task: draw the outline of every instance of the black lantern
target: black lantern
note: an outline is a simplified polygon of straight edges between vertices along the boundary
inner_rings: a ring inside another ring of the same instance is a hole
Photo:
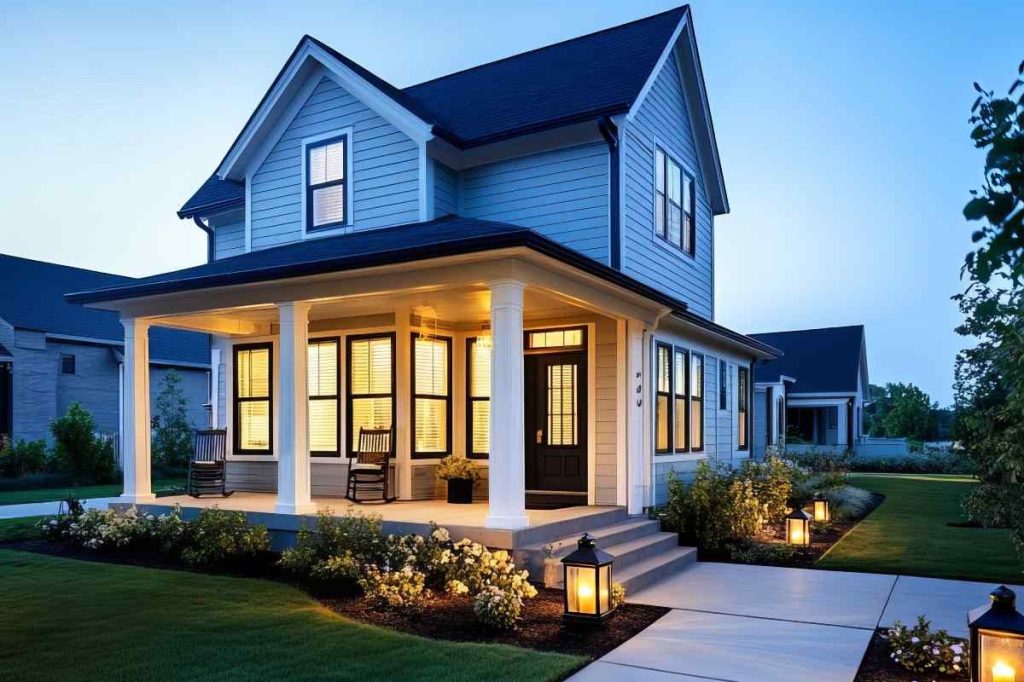
[[[796,508],[786,517],[785,524],[786,542],[791,545],[805,548],[809,546],[810,542],[810,536],[811,516],[802,509]]]
[[[611,597],[613,556],[596,548],[596,539],[585,533],[578,542],[577,549],[562,559],[564,574],[565,601],[564,606],[564,617],[565,621],[590,623],[603,621],[613,610]]]
[[[972,610],[968,615],[968,624],[970,635],[970,665],[972,682],[1024,682],[1024,616],[1015,608],[1015,593],[1005,586],[1000,586],[990,594],[990,604]]]
[[[814,496],[813,503],[813,520],[816,522],[830,522],[830,501],[819,493]]]

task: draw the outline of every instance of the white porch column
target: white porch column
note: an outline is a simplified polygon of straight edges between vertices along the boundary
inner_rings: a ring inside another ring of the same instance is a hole
[[[523,322],[523,283],[513,280],[501,280],[490,283],[492,338],[489,479],[489,511],[485,524],[489,528],[515,529],[527,526],[528,520],[525,509],[524,393]]]
[[[307,409],[308,405],[308,320],[309,304],[304,302],[278,303],[280,329],[279,333],[278,450],[277,513],[301,514],[314,512],[316,508],[311,499]]]
[[[396,337],[395,342],[396,364],[395,408],[396,422],[394,428],[397,481],[392,481],[391,485],[396,485],[398,500],[412,500],[412,435],[411,431],[412,419],[411,409],[412,393],[411,364],[412,341],[411,337],[410,310],[409,306],[398,306],[395,310],[395,323]]]
[[[122,499],[132,503],[147,503],[155,500],[151,487],[151,432],[149,358],[148,338],[149,322],[126,317],[121,320],[124,330],[123,399],[122,432],[120,436],[120,445],[122,453],[123,488]]]
[[[648,398],[649,391],[645,383],[644,351],[645,337],[643,324],[635,320],[628,320],[626,327],[626,364],[628,401],[626,411],[627,466],[628,474],[628,499],[627,510],[630,515],[641,514],[646,503],[648,492],[646,482],[648,475],[649,460],[645,455],[644,403]]]

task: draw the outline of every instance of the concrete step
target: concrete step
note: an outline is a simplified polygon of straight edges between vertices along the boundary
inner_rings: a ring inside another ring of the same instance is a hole
[[[696,562],[697,558],[697,548],[683,547],[676,547],[633,564],[621,571],[614,571],[612,580],[623,584],[626,590],[627,596],[640,590]]]
[[[645,536],[604,548],[609,553],[615,557],[615,567],[616,571],[624,570],[630,566],[641,562],[647,559],[670,551],[678,546],[678,536],[674,533],[660,532],[655,534]]]
[[[515,563],[525,566],[535,580],[542,580],[545,560],[550,552],[552,557],[559,560],[575,550],[582,531],[543,543],[536,543],[520,547],[514,550]],[[606,550],[620,544],[654,535],[659,533],[659,522],[641,518],[634,518],[600,527],[591,527],[585,531],[597,539],[599,548]]]
[[[625,507],[608,507],[597,512],[552,522],[547,522],[542,525],[526,528],[515,531],[512,546],[516,548],[546,544],[552,541],[574,535],[578,536],[585,532],[590,532],[594,529],[619,523],[629,518]]]

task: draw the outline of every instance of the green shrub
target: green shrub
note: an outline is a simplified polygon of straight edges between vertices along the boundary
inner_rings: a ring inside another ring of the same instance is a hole
[[[860,488],[845,485],[840,487],[822,491],[823,496],[830,501],[831,517],[833,522],[847,519],[864,517],[874,502],[874,497],[871,492]]]
[[[712,466],[703,460],[698,463],[692,482],[688,485],[671,471],[668,478],[668,502],[664,509],[664,520],[666,527],[677,532],[703,549],[716,550],[723,548],[733,537],[730,514],[732,498],[730,491],[731,482],[728,469],[721,466]]]
[[[805,476],[799,469],[780,457],[768,457],[762,462],[748,460],[744,462],[738,475],[751,483],[753,494],[762,507],[765,523],[780,523],[789,511],[789,501],[793,493],[794,485]]]
[[[426,589],[424,575],[410,566],[397,570],[381,569],[371,564],[363,568],[359,583],[369,601],[379,608],[410,612],[417,612],[422,610],[428,601],[429,593]]]
[[[833,451],[818,451],[816,447],[812,447],[805,452],[798,453],[787,451],[786,458],[798,466],[811,472],[818,473],[844,473],[850,470],[851,464],[854,458],[853,452],[849,450],[839,452]]]
[[[332,563],[337,569],[341,557],[350,557],[360,562],[377,563],[384,553],[384,540],[381,517],[376,515],[353,514],[340,517],[334,516],[328,508],[318,512],[315,528],[301,527],[297,534],[295,547],[282,552],[280,564],[285,570],[300,578],[312,578],[316,580],[328,580],[342,575],[332,568],[326,568],[323,564]]]
[[[11,478],[27,476],[44,472],[48,464],[48,459],[46,451],[46,444],[44,440],[28,441],[21,439],[14,443],[5,440],[0,446],[0,476]]]
[[[112,442],[95,436],[95,423],[90,413],[76,403],[72,403],[65,415],[52,422],[51,429],[54,439],[53,463],[58,470],[68,472],[77,483],[105,483],[113,480],[115,472],[115,462]]]
[[[959,474],[971,475],[975,473],[974,467],[966,458],[955,452],[933,449],[927,449],[924,454],[914,454],[905,457],[887,458],[857,457],[851,463],[850,471],[859,472],[890,473]]]
[[[749,539],[740,541],[730,547],[730,556],[732,560],[741,563],[761,565],[787,565],[792,561],[797,552],[796,548],[784,543],[777,543],[761,542]]]
[[[186,564],[193,567],[206,567],[226,562],[230,559],[253,557],[270,549],[270,539],[266,528],[261,525],[249,526],[244,512],[221,510],[215,507],[202,510],[195,520],[185,524],[181,539],[181,557]]]
[[[944,630],[933,631],[924,616],[919,616],[916,626],[908,627],[898,621],[886,632],[885,637],[889,640],[890,656],[894,662],[909,671],[919,673],[936,673],[958,677],[966,677],[969,657],[967,643],[954,639]]]
[[[1015,483],[981,483],[972,489],[961,501],[962,508],[967,519],[988,528],[1008,528],[1015,518],[1021,518],[1024,505],[1024,487]]]
[[[152,451],[154,464],[170,470],[182,470],[186,468],[192,452],[193,429],[187,419],[187,403],[180,385],[181,379],[180,375],[172,369],[167,372],[162,379],[160,389],[155,402],[155,413],[152,419]]]

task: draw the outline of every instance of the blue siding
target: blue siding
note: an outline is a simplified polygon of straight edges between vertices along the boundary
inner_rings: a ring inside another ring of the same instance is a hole
[[[713,319],[713,220],[710,205],[705,191],[676,60],[670,56],[632,121],[627,124],[624,157],[625,214],[623,228],[623,272],[685,301],[696,314]],[[697,226],[696,253],[694,259],[662,241],[654,235],[654,151],[658,144],[681,163],[696,179]]]
[[[245,252],[245,226],[244,215],[218,224],[217,220],[210,220],[214,230],[214,258],[218,259],[238,255]]]
[[[460,215],[515,224],[529,227],[603,263],[608,263],[609,172],[607,146],[600,142],[501,161],[464,170],[461,178]]]
[[[458,176],[456,171],[437,161],[433,161],[434,165],[434,218],[446,215],[453,215],[458,213]]]
[[[418,221],[419,217],[418,175],[419,171],[418,147],[410,138],[328,78],[324,76],[251,180],[251,203],[252,249],[258,249],[295,241],[302,238],[303,220],[301,213],[301,139],[349,127],[353,127],[353,226],[356,231]]]

